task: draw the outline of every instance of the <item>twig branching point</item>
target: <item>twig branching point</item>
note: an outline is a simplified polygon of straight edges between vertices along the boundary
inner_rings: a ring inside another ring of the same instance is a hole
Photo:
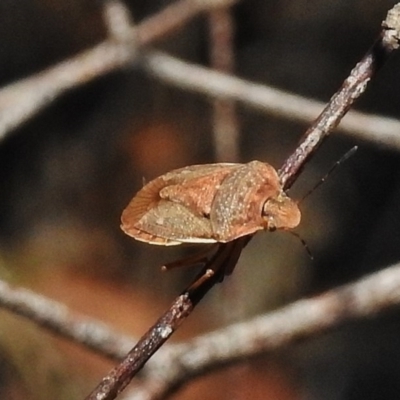
[[[127,8],[118,1],[113,0],[105,7],[106,21],[109,32],[109,38],[92,48],[26,79],[22,79],[1,89],[0,94],[0,140],[4,138],[8,133],[28,120],[63,94],[96,78],[129,65],[137,55],[137,48],[146,46],[163,38],[168,34],[176,30],[201,13],[206,11],[209,6],[213,7],[213,1],[204,2],[196,0],[179,0],[169,5],[156,14],[142,21],[135,26],[131,26],[129,31],[127,27],[127,22],[130,18]],[[224,0],[217,0],[219,4]],[[122,22],[122,26],[117,26]]]

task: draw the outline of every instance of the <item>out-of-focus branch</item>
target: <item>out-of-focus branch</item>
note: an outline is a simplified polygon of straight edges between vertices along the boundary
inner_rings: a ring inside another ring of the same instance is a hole
[[[136,26],[132,26],[130,34],[124,33],[124,41],[112,31],[109,39],[87,51],[47,69],[40,73],[4,87],[0,92],[0,141],[10,131],[23,123],[50,104],[58,97],[73,88],[78,87],[96,78],[129,65],[137,55],[137,48],[147,45],[166,36],[186,23],[200,13],[226,3],[231,4],[235,0],[178,0]]]
[[[338,124],[353,104],[364,92],[371,78],[375,76],[377,72],[387,60],[394,50],[399,49],[400,35],[400,3],[391,9],[382,24],[382,30],[380,36],[358,64],[354,68],[344,82],[341,87],[332,97],[322,112],[305,133],[302,139],[290,157],[286,159],[283,165],[278,172],[283,187],[288,190],[309,159],[313,155],[323,141],[333,130]]]
[[[129,65],[137,55],[137,46],[143,46],[161,37],[169,32],[160,30],[164,25],[160,23],[157,37],[143,33],[140,40],[141,30],[148,31],[147,19],[124,34],[125,38],[131,36],[131,42],[117,39],[112,31],[109,39],[91,49],[28,78],[9,85],[0,90],[0,141],[9,132],[35,115],[54,100],[65,92],[106,74]],[[248,106],[273,115],[306,123],[312,121],[324,107],[323,103],[312,100],[263,85],[244,80],[188,63],[159,52],[148,52],[144,60],[144,65],[150,73],[167,83],[183,89],[201,93],[213,98],[236,100]],[[338,129],[349,134],[374,143],[395,149],[400,149],[400,121],[375,115],[351,111],[344,119]],[[176,29],[179,25],[177,20],[177,25],[166,24],[165,29]],[[188,6],[189,0],[182,0],[183,8]],[[205,0],[204,7],[210,5]],[[192,10],[202,11],[197,7]]]
[[[191,19],[198,15],[199,13],[217,8],[228,7],[234,4],[238,0],[179,0],[166,7],[160,12],[150,17],[139,25],[136,33],[138,40],[138,44],[142,45],[146,45],[162,38],[168,33],[177,29],[186,24]]]
[[[236,100],[247,106],[278,117],[306,123],[314,120],[326,104],[264,85],[238,78],[183,61],[161,52],[148,52],[144,59],[145,67],[150,73],[164,82],[182,89],[202,94],[212,98],[216,98]],[[400,120],[354,111],[349,111],[337,129],[352,136],[372,142],[377,145],[400,150]]]
[[[373,316],[392,307],[400,305],[400,263],[352,283],[339,287],[312,298],[297,301],[277,311],[242,322],[198,337],[183,344],[172,346],[166,351],[154,357],[143,371],[143,382],[124,398],[131,400],[155,400],[164,398],[192,379],[228,365],[305,340],[339,326],[347,321]]]
[[[229,74],[234,73],[234,33],[235,27],[231,9],[227,7],[212,10],[209,14],[210,62],[210,67],[214,70]],[[217,162],[238,162],[239,158],[239,122],[237,117],[235,104],[234,100],[217,98],[213,103],[213,133],[215,154]]]
[[[189,377],[197,375],[202,371],[254,354],[288,344],[298,339],[311,336],[338,324],[346,319],[370,315],[400,301],[400,267],[396,267],[396,275],[382,273],[366,279],[354,285],[341,288],[316,298],[295,303],[280,312],[256,319],[252,323],[240,324],[223,331],[179,347],[173,363],[178,370],[173,377],[163,377],[164,385],[154,396],[170,391]],[[128,65],[136,55],[136,49],[157,39],[184,23],[214,2],[195,0],[181,0],[159,14],[143,22],[131,32],[112,30],[111,39],[80,55],[40,74],[5,88],[0,93],[0,136],[24,121],[65,91],[118,68]],[[189,288],[177,298],[170,308],[142,338],[123,361],[108,375],[88,398],[113,399],[128,383],[134,374],[141,369],[152,354],[164,343],[191,312],[195,306],[212,287],[221,280],[223,275],[215,274],[197,286]],[[120,343],[114,341],[115,335],[104,327],[100,330],[97,324],[71,316],[66,308],[56,303],[49,303],[40,297],[34,297],[27,291],[11,289],[7,284],[0,284],[0,301],[3,293],[2,306],[27,317],[56,332],[93,348],[104,347],[103,353],[119,359],[121,350],[130,345],[124,340]],[[390,48],[395,49],[399,35],[388,21],[379,44],[356,69],[361,75],[353,75],[345,84],[345,91],[340,92],[340,98],[335,97],[328,107],[336,107],[337,99],[341,105],[338,109],[332,110],[329,118],[320,117],[313,128],[320,135],[305,146],[313,146],[338,123],[353,101],[363,90],[375,67],[385,59]],[[305,157],[295,154],[281,170],[282,182],[291,182],[309,155],[303,150]],[[243,246],[242,239],[222,245],[218,251],[228,263],[235,264]],[[239,95],[228,85],[236,82],[249,92],[258,86],[226,76],[227,81],[215,91],[217,97],[230,98],[220,91],[231,91],[231,99]],[[159,54],[149,54],[146,59],[146,67],[155,69],[151,64]],[[278,109],[275,98],[268,107],[287,113],[288,107]],[[306,113],[306,103],[303,98],[298,109],[303,117]],[[196,353],[203,342],[209,350],[205,353]],[[180,74],[178,83],[183,87],[184,77]],[[286,167],[298,163],[296,168]],[[164,359],[163,370],[167,374],[165,363]],[[251,95],[256,99],[257,91]],[[160,383],[160,372],[156,381]],[[192,88],[194,82],[186,86]],[[380,131],[379,142],[383,138]],[[198,77],[198,73],[190,75]],[[111,347],[109,341],[112,336]]]
[[[121,334],[112,329],[105,324],[92,318],[84,317],[72,312],[64,305],[53,300],[48,299],[29,290],[20,288],[15,288],[3,281],[0,281],[0,307],[13,312],[13,313],[24,317],[55,334],[63,337],[80,345],[83,345],[102,355],[114,360],[121,360],[133,345],[135,339]]]
[[[142,383],[135,387],[135,392],[125,397],[134,400],[153,400],[162,398],[188,381],[211,371],[256,355],[284,347],[301,339],[306,339],[338,326],[346,321],[375,315],[391,307],[400,305],[400,263],[351,284],[340,287],[313,298],[298,301],[278,311],[230,326],[226,328],[198,337],[186,343],[165,347],[142,371]],[[133,339],[115,332],[102,323],[72,313],[66,306],[25,289],[13,288],[7,283],[0,281],[0,306],[32,321],[56,334],[83,345],[101,354],[106,355],[113,359],[122,359],[132,345]]]

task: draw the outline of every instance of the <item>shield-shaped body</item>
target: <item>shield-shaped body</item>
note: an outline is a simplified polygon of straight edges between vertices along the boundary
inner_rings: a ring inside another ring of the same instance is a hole
[[[153,244],[168,245],[175,245],[183,243],[203,243],[228,242],[243,236],[252,234],[259,230],[289,229],[297,226],[300,221],[300,212],[297,206],[283,191],[274,167],[256,160],[246,164],[216,164],[196,165],[174,170],[155,179],[144,186],[135,196],[124,211],[121,218],[123,231],[135,239]]]

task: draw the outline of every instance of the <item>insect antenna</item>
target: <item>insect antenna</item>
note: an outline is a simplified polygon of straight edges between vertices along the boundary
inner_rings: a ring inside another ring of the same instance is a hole
[[[308,191],[298,202],[298,204],[302,203],[307,197],[326,181],[328,177],[332,174],[337,167],[348,159],[353,155],[354,155],[358,148],[358,146],[354,146],[348,151],[338,160],[333,164],[325,175],[317,182],[315,186]]]
[[[311,261],[315,260],[314,259],[314,257],[307,243],[298,233],[291,230],[286,231],[288,232],[297,238],[301,243],[305,249]]]

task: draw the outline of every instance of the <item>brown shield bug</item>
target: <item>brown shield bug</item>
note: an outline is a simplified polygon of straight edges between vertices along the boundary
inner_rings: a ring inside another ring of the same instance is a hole
[[[169,172],[149,182],[135,196],[123,212],[121,219],[121,227],[124,232],[137,240],[157,245],[177,245],[183,243],[226,243],[261,230],[291,229],[299,224],[301,216],[297,203],[290,199],[282,189],[277,172],[271,165],[258,161],[253,161],[246,164],[221,163],[189,166]]]

